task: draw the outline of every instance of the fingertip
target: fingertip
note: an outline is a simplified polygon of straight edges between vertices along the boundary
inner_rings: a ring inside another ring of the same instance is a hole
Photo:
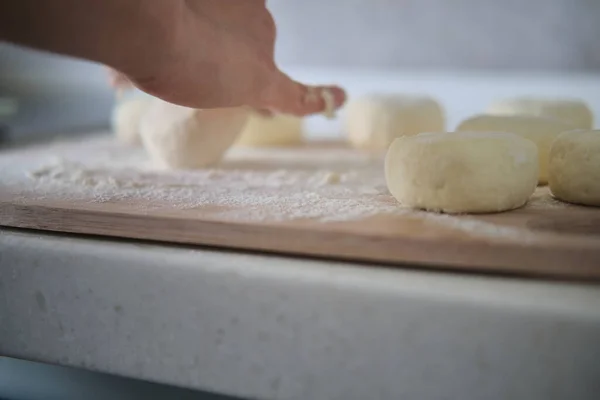
[[[266,104],[262,104],[268,108],[279,112],[301,116],[305,116],[313,114],[322,113],[330,116],[346,102],[346,93],[341,87],[332,85],[328,86],[310,86],[302,84],[291,79],[286,75],[281,72],[280,78],[271,88],[266,99]]]
[[[334,103],[336,108],[337,109],[341,107],[346,103],[347,97],[346,93],[344,89],[338,86],[331,86],[327,88],[332,95],[334,99]]]
[[[326,87],[322,87],[320,90],[324,103],[324,108],[322,112],[325,117],[329,119],[333,119],[336,115],[336,111],[344,104],[346,96],[344,90],[339,87],[335,86],[330,86]]]
[[[303,110],[306,115],[309,114],[322,113],[329,118],[333,118],[335,116],[335,112],[345,103],[346,98],[346,94],[344,90],[337,86],[317,86],[315,87],[308,87],[304,99],[305,108]]]

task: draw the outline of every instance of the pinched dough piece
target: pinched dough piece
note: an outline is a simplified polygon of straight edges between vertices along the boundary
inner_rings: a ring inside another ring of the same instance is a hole
[[[587,131],[579,130],[561,133],[552,145],[549,160],[549,186],[553,195],[559,199],[573,203],[595,206],[600,206],[600,130]]]
[[[456,130],[461,131],[490,132],[506,132],[513,133],[530,140],[537,145],[538,149],[539,167],[539,174],[538,181],[541,185],[547,183],[548,177],[548,163],[550,148],[554,140],[562,132],[575,129],[572,124],[552,118],[524,115],[479,115],[470,118],[460,123]]]
[[[296,145],[302,142],[302,118],[296,116],[283,114],[265,115],[252,111],[250,114],[242,132],[236,142],[236,146],[253,147],[282,146],[287,146]]]
[[[406,207],[451,213],[477,213],[498,212],[517,208],[525,204],[536,188],[538,174],[537,147],[530,141],[510,133],[455,132],[457,133],[425,133],[414,136],[405,136],[394,140],[387,153],[385,163],[385,172],[388,189],[401,205]]]
[[[350,143],[357,148],[375,151],[386,150],[396,138],[407,135],[415,135],[422,132],[441,131],[445,129],[445,120],[442,108],[437,101],[429,97],[415,95],[387,94],[385,95],[374,95],[366,96],[350,102],[346,110],[345,129]]]
[[[171,168],[191,169],[205,167],[219,161],[239,135],[247,119],[248,111],[245,107],[204,110],[193,109],[179,106],[155,99],[142,118],[140,125],[141,135],[144,146],[154,161],[163,166]]]
[[[523,97],[517,97],[495,101],[487,110],[488,114],[503,115],[526,115],[545,116],[565,121],[580,129],[592,129],[593,125],[593,113],[584,101],[576,99],[557,99],[545,98]]]
[[[151,98],[146,96],[141,96],[120,101],[114,107],[111,120],[112,125],[112,129],[118,139],[125,144],[134,145],[141,145],[141,140],[139,126],[140,121],[143,115],[148,108],[151,102]]]

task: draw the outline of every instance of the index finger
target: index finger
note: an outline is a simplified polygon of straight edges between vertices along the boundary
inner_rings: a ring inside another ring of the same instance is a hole
[[[311,86],[302,84],[291,79],[286,75],[281,73],[269,89],[267,97],[264,100],[264,106],[282,113],[286,113],[301,116],[320,113],[332,114],[343,105],[346,99],[346,94],[344,90],[338,86]]]

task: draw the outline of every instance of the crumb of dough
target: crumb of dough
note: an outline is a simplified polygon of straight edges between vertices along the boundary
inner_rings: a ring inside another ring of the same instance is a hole
[[[328,172],[322,177],[321,182],[322,185],[336,184],[340,182],[341,178],[339,174],[335,172]]]
[[[325,108],[323,112],[323,114],[326,118],[331,119],[335,118],[335,101],[333,93],[328,89],[322,89],[321,94],[322,97],[325,103]]]
[[[319,99],[319,95],[324,101],[325,107],[322,113],[326,118],[331,119],[335,118],[335,99],[333,94],[330,89],[322,88],[324,89],[318,89],[313,87],[309,87],[305,95],[304,102],[307,103],[311,103],[315,102]]]

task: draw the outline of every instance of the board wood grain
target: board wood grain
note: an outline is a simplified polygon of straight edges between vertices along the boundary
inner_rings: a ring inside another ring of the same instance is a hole
[[[236,221],[222,218],[219,213],[214,213],[215,204],[191,209],[171,208],[164,204],[160,207],[140,206],[144,199],[125,199],[108,202],[94,202],[84,198],[67,200],[47,195],[36,196],[36,185],[26,180],[18,183],[0,177],[0,225],[13,227],[189,244],[307,256],[381,263],[399,267],[448,269],[475,272],[515,274],[550,278],[600,280],[600,209],[573,205],[545,207],[546,202],[505,213],[468,216],[429,218],[422,212],[413,214],[408,212],[397,215],[375,215],[352,220],[326,222],[311,218],[277,221]],[[30,149],[0,153],[0,161],[23,168],[33,156]],[[99,144],[84,141],[70,147],[70,151],[83,152]],[[535,195],[550,197],[549,190],[542,188]],[[310,146],[297,149],[298,153],[310,151]],[[282,167],[273,162],[273,170]]]

